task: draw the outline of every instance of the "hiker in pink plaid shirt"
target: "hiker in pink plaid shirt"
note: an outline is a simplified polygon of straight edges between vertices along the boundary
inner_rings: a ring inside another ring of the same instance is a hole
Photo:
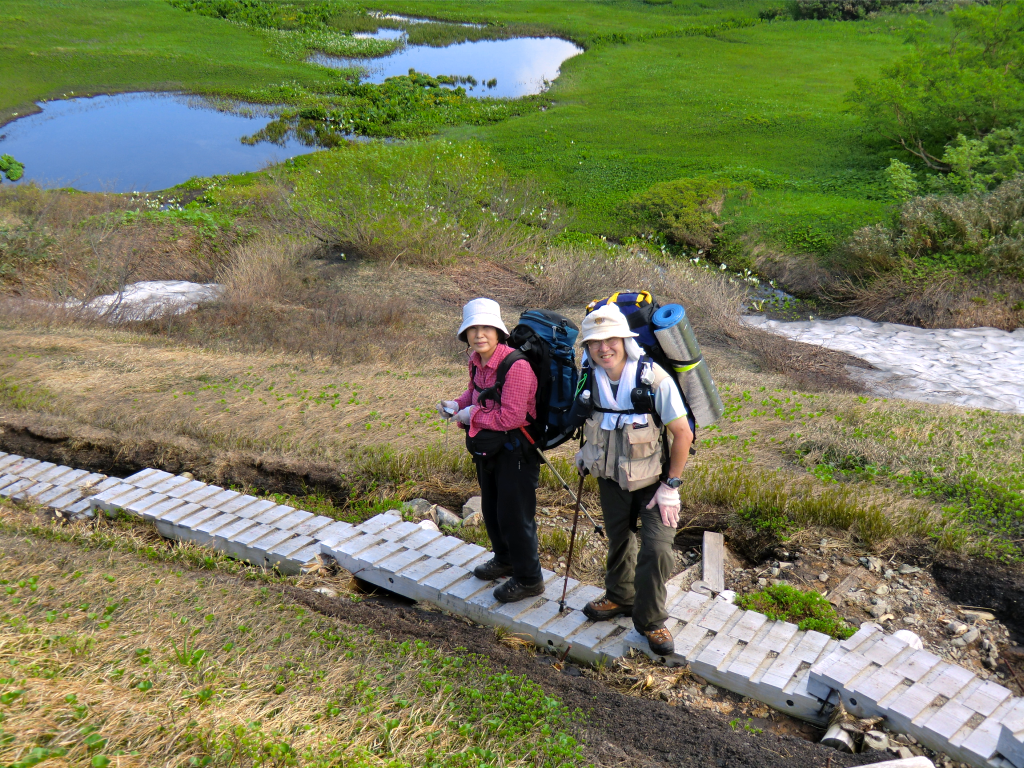
[[[457,337],[467,343],[472,351],[469,360],[470,386],[454,400],[441,401],[439,411],[443,417],[457,422],[467,430],[467,448],[473,455],[481,490],[483,519],[494,551],[493,559],[475,568],[473,573],[482,580],[494,580],[507,576],[511,577],[495,589],[494,597],[503,602],[512,602],[543,593],[544,587],[539,558],[536,522],[536,491],[539,481],[539,462],[521,430],[536,414],[537,379],[527,359],[512,363],[498,397],[493,397],[500,364],[513,350],[504,343],[509,333],[501,318],[499,305],[491,299],[479,298],[467,303]]]

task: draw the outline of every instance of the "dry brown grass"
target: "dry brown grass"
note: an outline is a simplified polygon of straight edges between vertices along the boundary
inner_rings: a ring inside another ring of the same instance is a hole
[[[455,359],[461,348],[454,345],[450,307],[457,305],[456,288],[442,276],[419,268],[390,269],[388,265],[339,259],[312,240],[264,234],[232,249],[217,278],[226,287],[222,298],[193,312],[139,325],[139,330],[206,347],[249,352],[281,351],[339,364],[364,363],[404,366]]]
[[[864,365],[854,358],[820,347],[795,342],[739,322],[745,292],[741,285],[712,271],[676,261],[657,260],[641,254],[625,258],[610,258],[606,255],[567,250],[556,251],[532,273],[532,285],[522,291],[523,297],[549,308],[566,310],[577,320],[582,318],[582,308],[590,301],[620,289],[635,290],[639,287],[649,289],[662,304],[677,302],[682,304],[703,345],[726,347],[751,353],[761,371],[785,375],[797,386],[814,390],[840,389],[847,391],[861,391],[862,387],[851,379],[845,365]]]
[[[748,244],[758,274],[768,279],[776,281],[788,291],[799,296],[814,296],[833,280],[833,274],[822,265],[819,257],[813,254],[779,252],[760,244]]]
[[[869,283],[864,284],[845,279],[836,281],[826,287],[826,295],[830,301],[845,312],[880,322],[907,324],[927,328],[964,328],[991,327],[1012,331],[1024,325],[1024,283],[1008,280],[977,281],[947,272],[924,277],[909,277],[907,270],[878,273]]]
[[[4,765],[27,757],[32,749],[52,750],[47,766],[89,765],[95,755],[105,755],[121,767],[206,765],[344,765],[368,768],[394,760],[422,765],[432,750],[445,755],[478,746],[500,750],[508,766],[534,764],[525,755],[537,740],[501,727],[492,735],[457,728],[470,717],[469,706],[502,721],[506,701],[529,707],[532,688],[510,685],[501,696],[470,700],[467,693],[488,689],[489,669],[466,658],[455,659],[420,643],[399,644],[302,607],[265,586],[130,553],[141,541],[112,541],[140,535],[127,528],[102,534],[121,548],[89,547],[89,529],[31,525],[24,515],[6,505],[0,507],[0,570],[5,588],[0,636],[0,661],[8,672],[0,683],[2,722],[0,758]]]
[[[122,195],[45,191],[31,185],[0,189],[0,207],[4,221],[0,228],[0,277],[8,294],[50,301],[74,299],[85,302],[98,295],[119,291],[128,283],[149,280],[175,279],[208,282],[215,274],[222,251],[193,228],[138,218],[126,224],[122,214],[138,209],[145,201]]]
[[[91,425],[131,438],[200,445],[222,451],[240,450],[344,463],[353,449],[382,444],[398,448],[419,447],[444,438],[444,426],[435,416],[434,403],[464,387],[462,366],[441,364],[425,369],[387,364],[334,365],[327,361],[280,354],[247,354],[215,352],[177,344],[163,339],[96,328],[41,331],[0,330],[7,355],[0,360],[0,378],[7,384],[18,383],[20,394],[2,398],[5,407],[19,409],[19,403],[74,424]]]

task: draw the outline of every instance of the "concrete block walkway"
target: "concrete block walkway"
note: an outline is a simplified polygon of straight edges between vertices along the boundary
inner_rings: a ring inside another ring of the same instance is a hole
[[[589,663],[618,658],[632,648],[653,656],[645,638],[633,629],[629,618],[600,622],[589,621],[580,610],[604,590],[570,579],[565,612],[558,612],[563,580],[550,571],[544,571],[547,588],[543,596],[502,605],[491,596],[496,583],[480,581],[471,570],[492,556],[481,547],[401,519],[397,513],[384,513],[356,526],[150,468],[122,480],[0,452],[0,497],[40,504],[72,518],[122,510],[153,522],[162,535],[211,547],[248,562],[294,574],[320,554],[332,556],[344,568],[364,580],[415,600],[431,602],[485,625],[500,626],[552,650]],[[822,725],[837,701],[860,717],[883,716],[891,729],[911,735],[930,748],[979,768],[1024,768],[1024,699],[1013,697],[1009,690],[868,625],[844,642],[736,607],[729,601],[675,588],[669,592],[669,628],[675,637],[676,653],[663,660],[668,665],[685,665],[715,685],[761,701],[786,714]]]

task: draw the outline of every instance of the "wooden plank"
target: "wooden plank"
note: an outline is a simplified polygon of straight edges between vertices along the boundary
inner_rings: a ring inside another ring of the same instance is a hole
[[[716,594],[725,590],[724,579],[724,539],[722,534],[705,530],[703,536],[702,557],[703,579]]]
[[[856,568],[828,595],[828,601],[836,607],[838,607],[844,595],[856,586],[859,582],[864,572],[863,569]]]

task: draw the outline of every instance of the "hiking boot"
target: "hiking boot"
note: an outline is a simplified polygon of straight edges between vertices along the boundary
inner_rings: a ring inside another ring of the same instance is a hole
[[[494,590],[493,595],[499,601],[505,603],[515,602],[528,597],[538,596],[544,593],[545,587],[543,581],[539,581],[535,584],[531,585],[527,585],[520,582],[513,576]]]
[[[670,631],[665,628],[658,628],[644,633],[648,640],[652,652],[658,655],[663,656],[671,655],[674,651],[674,642]]]
[[[596,621],[609,620],[619,615],[630,616],[632,612],[632,606],[625,606],[619,605],[609,599],[605,596],[599,600],[589,602],[583,609],[583,613],[590,619]]]
[[[496,558],[492,558],[491,560],[474,568],[473,573],[477,578],[486,581],[496,580],[505,576],[510,576],[513,572],[513,565],[499,562]]]

